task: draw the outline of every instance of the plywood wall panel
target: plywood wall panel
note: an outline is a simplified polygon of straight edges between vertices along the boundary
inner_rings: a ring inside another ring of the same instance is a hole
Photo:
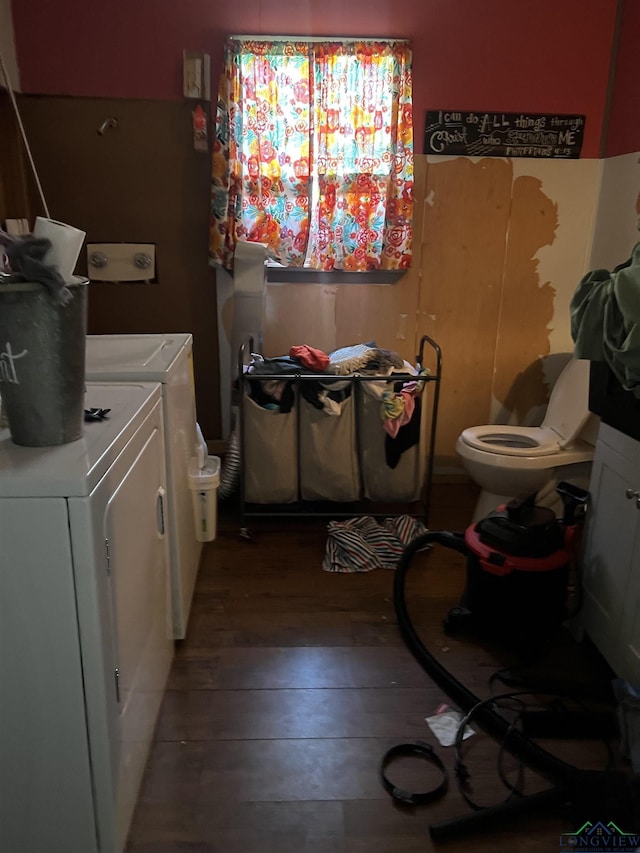
[[[473,424],[488,422],[496,339],[500,308],[505,242],[509,218],[512,172],[511,162],[501,159],[429,158],[424,204],[419,311],[419,321],[422,328],[441,345],[443,353],[443,377],[436,453],[440,464],[459,466],[455,451],[455,442],[462,429]]]
[[[281,354],[295,344],[307,344],[328,352],[335,348],[373,340],[381,347],[395,350],[410,362],[415,359],[417,279],[408,275],[396,284],[390,285],[325,284],[311,283],[268,285],[266,290],[265,309],[264,350],[271,356]]]
[[[496,345],[496,366],[494,378],[491,420],[503,423],[539,423],[544,413],[550,391],[562,361],[552,356],[574,352],[570,331],[570,302],[577,283],[588,267],[602,167],[598,161],[580,160],[571,161],[523,159],[515,162],[511,209],[504,269],[503,296]]]
[[[341,346],[362,342],[375,342],[378,346],[398,352],[404,359],[413,362],[415,357],[417,286],[411,287],[411,279],[407,276],[396,284],[375,287],[360,285],[345,287],[339,290],[337,295],[336,338]]]
[[[545,403],[547,392],[541,362],[537,359],[550,353],[549,334],[553,313],[554,290],[550,283],[540,281],[536,254],[540,248],[553,243],[558,225],[557,206],[541,191],[541,182],[534,177],[522,176],[514,180],[510,221],[504,270],[503,293],[496,349],[496,366],[493,391],[498,400],[506,404],[518,419],[523,419],[531,407]],[[534,362],[538,368],[529,371],[528,382],[514,386],[513,377],[530,367]],[[517,394],[509,394],[515,387],[519,388]]]
[[[272,357],[288,354],[291,346],[306,344],[326,352],[336,348],[335,323],[336,303],[336,287],[320,284],[289,284],[275,285],[267,285],[265,301],[264,350],[265,354]]]

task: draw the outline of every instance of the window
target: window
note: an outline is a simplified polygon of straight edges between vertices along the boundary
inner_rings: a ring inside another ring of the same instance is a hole
[[[385,42],[374,40],[323,41],[263,40],[248,38],[228,38],[225,49],[225,65],[219,89],[213,157],[210,254],[213,261],[232,269],[234,247],[239,239],[267,243],[272,254],[287,266],[326,270],[402,270],[410,266],[413,199],[413,151],[411,49],[406,41]]]

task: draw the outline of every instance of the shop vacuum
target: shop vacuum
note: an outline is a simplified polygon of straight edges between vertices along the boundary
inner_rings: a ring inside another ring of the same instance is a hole
[[[444,841],[470,832],[497,828],[506,817],[560,807],[566,808],[576,830],[588,821],[614,822],[628,832],[640,833],[640,778],[620,771],[589,771],[573,766],[544,749],[497,710],[497,697],[481,700],[441,664],[426,648],[410,619],[405,598],[406,578],[415,554],[437,544],[455,550],[466,559],[466,587],[459,605],[448,612],[443,625],[449,634],[473,632],[506,645],[526,663],[541,659],[548,650],[554,634],[568,616],[569,584],[589,493],[563,481],[556,488],[563,502],[563,517],[559,520],[551,510],[535,505],[535,496],[512,500],[462,532],[430,531],[413,540],[401,555],[394,577],[394,607],[402,637],[418,663],[451,700],[470,719],[522,763],[552,782],[550,788],[527,796],[515,791],[501,804],[477,809],[469,814],[429,826],[434,841]],[[410,805],[435,799],[432,793],[413,795],[395,787],[388,781],[387,766],[399,754],[420,754],[439,765],[445,776],[445,782],[436,789],[439,797],[446,789],[446,770],[429,745],[420,742],[393,747],[383,758],[379,774],[384,787],[399,801]],[[558,684],[547,689],[538,685],[522,692],[562,694]]]
[[[500,507],[453,539],[447,536],[441,543],[461,552],[467,558],[467,584],[460,606],[452,609],[445,620],[444,629],[451,634],[470,631],[505,642],[523,659],[534,659],[540,656],[556,630],[568,616],[568,584],[581,520],[588,501],[589,493],[563,481],[556,488],[563,501],[564,513],[561,521],[551,509],[535,505],[535,495],[514,499],[506,505]]]

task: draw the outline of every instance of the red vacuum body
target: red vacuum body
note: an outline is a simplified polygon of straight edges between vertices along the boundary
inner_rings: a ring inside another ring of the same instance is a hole
[[[579,527],[576,510],[587,505],[588,493],[566,484],[560,484],[558,489],[565,503],[564,519],[559,519],[552,510],[534,505],[534,496],[514,500],[492,512],[486,517],[467,528],[464,534],[464,549],[467,559],[467,582],[460,606],[450,611],[445,622],[445,629],[451,633],[471,630],[507,643],[513,648],[527,654],[544,645],[567,617],[570,573],[573,566],[577,532]]]

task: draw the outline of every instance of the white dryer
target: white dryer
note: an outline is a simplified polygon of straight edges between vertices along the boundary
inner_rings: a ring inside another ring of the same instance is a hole
[[[171,603],[171,617],[174,639],[181,639],[185,637],[202,547],[194,532],[193,508],[188,476],[189,464],[200,444],[196,420],[196,411],[192,356],[192,335],[187,333],[174,334],[110,335],[87,335],[86,360],[86,381],[155,382],[161,383],[165,428],[165,441],[168,496]]]
[[[123,851],[174,650],[167,620],[168,546],[164,523],[165,465],[161,392],[159,384],[87,384],[85,408],[110,408],[108,419],[86,423],[82,439],[54,447],[22,447],[13,443],[7,430],[0,430],[0,679],[1,688],[0,765],[4,781],[0,803],[0,851],[46,851],[50,853],[112,853]]]

